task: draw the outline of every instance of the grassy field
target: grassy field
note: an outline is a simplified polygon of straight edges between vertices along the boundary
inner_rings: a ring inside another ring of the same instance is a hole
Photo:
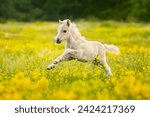
[[[76,21],[77,25],[83,35],[89,40],[95,40],[104,43],[113,44],[117,45],[120,49],[121,55],[115,55],[107,52],[107,59],[110,66],[112,70],[113,76],[112,78],[106,78],[105,73],[101,66],[94,66],[92,62],[84,63],[73,60],[68,62],[64,62],[59,65],[53,70],[47,71],[46,68],[54,59],[64,51],[64,44],[59,45],[54,43],[54,38],[57,32],[58,23],[54,22],[40,22],[26,23],[8,22],[4,24],[0,24],[0,99],[150,99],[150,24],[134,23],[126,23],[109,21],[105,22],[96,22]]]

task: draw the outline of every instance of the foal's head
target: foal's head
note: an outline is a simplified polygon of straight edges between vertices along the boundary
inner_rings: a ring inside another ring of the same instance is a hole
[[[70,33],[69,28],[70,30],[71,21],[69,19],[61,21],[59,20],[58,32],[56,38],[56,43],[60,43],[64,41],[69,39],[70,37]]]

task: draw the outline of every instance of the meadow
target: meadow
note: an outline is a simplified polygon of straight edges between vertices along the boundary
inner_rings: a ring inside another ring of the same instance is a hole
[[[0,99],[95,99],[137,99],[150,99],[150,24],[142,23],[136,23],[130,22],[130,23],[110,21],[84,21],[81,20],[76,22],[77,26],[82,34],[84,36],[89,40],[95,40],[104,43],[113,44],[117,45],[120,49],[120,55],[115,55],[107,52],[107,60],[112,70],[113,77],[107,79],[105,72],[101,66],[96,66],[91,62],[85,62],[85,63],[74,60],[67,62],[63,62],[54,69],[49,71],[46,69],[49,64],[64,51],[65,44],[56,44],[54,41],[54,37],[56,36],[58,23],[56,22],[34,22],[30,23],[16,22],[8,22],[0,25]]]

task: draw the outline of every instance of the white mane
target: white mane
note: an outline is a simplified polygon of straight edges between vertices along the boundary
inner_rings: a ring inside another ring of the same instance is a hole
[[[71,27],[72,32],[73,30],[73,35],[77,37],[77,38],[74,39],[86,40],[85,39],[81,34],[78,29],[75,23],[74,22],[70,24],[72,25],[70,25]]]
[[[78,36],[81,36],[81,34],[76,26],[76,24],[75,23],[71,23],[71,26],[74,31],[75,31]]]

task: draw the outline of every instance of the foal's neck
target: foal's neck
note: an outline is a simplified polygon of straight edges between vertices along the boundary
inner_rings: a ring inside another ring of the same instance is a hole
[[[86,41],[85,40],[81,35],[81,34],[76,27],[75,28],[74,26],[70,28],[70,37],[67,41],[66,46],[66,48],[77,49],[79,46],[80,42]]]
[[[77,28],[77,27],[73,25],[70,29],[70,33],[71,37],[75,40],[79,40],[81,36],[81,34]]]
[[[71,37],[67,40],[66,44],[66,48],[75,49],[77,44],[75,39],[73,38],[75,37],[69,36]]]

